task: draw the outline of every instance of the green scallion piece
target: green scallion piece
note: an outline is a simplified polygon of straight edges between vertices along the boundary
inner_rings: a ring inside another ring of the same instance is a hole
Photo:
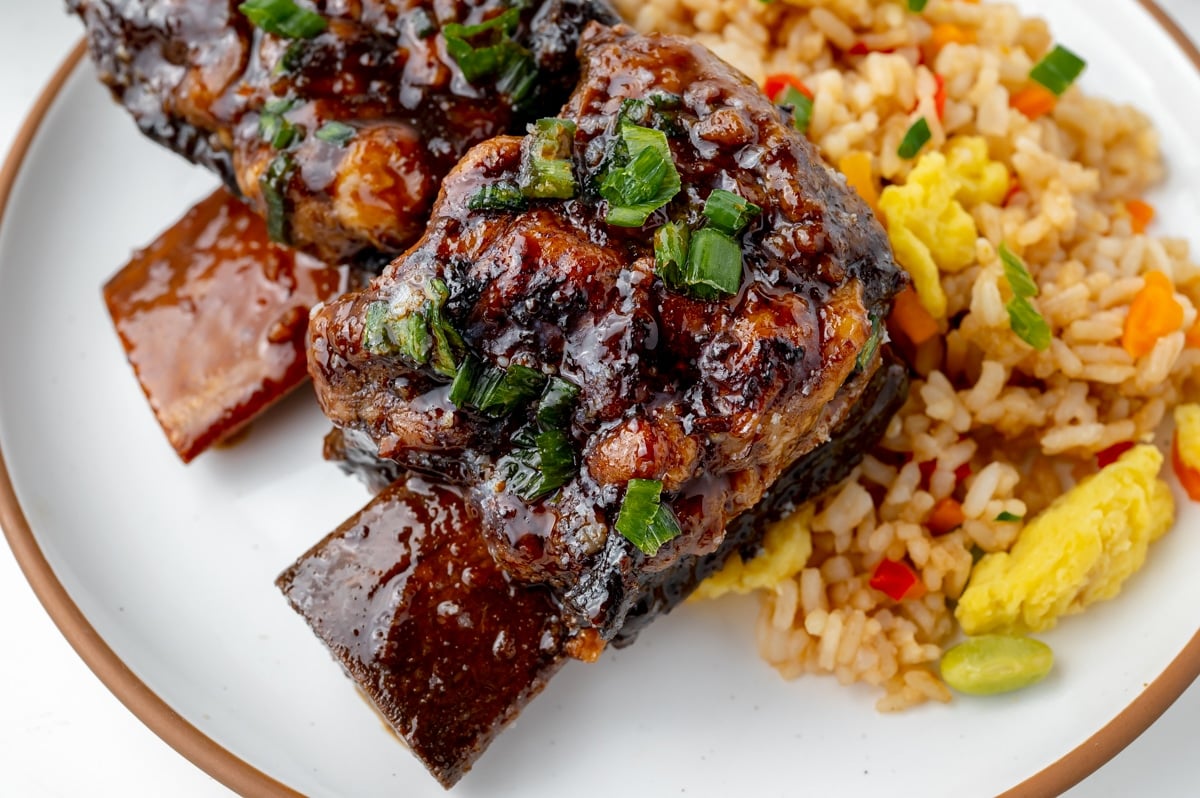
[[[1015,296],[1028,298],[1038,296],[1039,289],[1023,261],[1010,250],[1006,244],[1002,242],[998,248],[998,253],[1001,260],[1005,276]]]
[[[330,121],[325,124],[315,132],[314,136],[319,140],[339,146],[343,146],[355,136],[356,132],[355,128],[349,125],[339,121]]]
[[[510,413],[540,395],[547,379],[545,375],[536,370],[520,364],[513,364],[502,370],[500,378],[481,398],[478,409],[485,414],[494,417],[501,417]]]
[[[467,81],[473,83],[486,76],[501,74],[514,60],[529,55],[527,51],[511,39],[520,21],[520,8],[514,7],[484,22],[473,25],[451,23],[443,26],[442,32],[447,52],[456,63]]]
[[[367,308],[364,319],[363,348],[368,352],[375,355],[384,354],[389,350],[385,327],[388,317],[388,303],[383,301],[377,301],[371,303]]]
[[[928,123],[925,117],[921,117],[909,128],[902,140],[897,152],[900,157],[906,159],[914,158],[931,138],[932,134]]]
[[[449,399],[457,408],[472,408],[477,409],[483,393],[491,387],[484,383],[491,379],[493,370],[489,369],[476,357],[472,353],[467,353],[460,364],[450,388]]]
[[[680,191],[682,184],[665,134],[661,131],[635,124],[622,117],[618,134],[629,159],[622,165],[610,167],[600,183],[599,192],[610,203],[606,220],[609,224],[625,227],[641,227],[650,214],[667,203]]]
[[[445,317],[444,307],[450,293],[441,279],[430,280],[427,290],[429,298],[418,308],[397,316],[392,315],[391,306],[386,302],[373,302],[366,310],[363,328],[363,348],[375,355],[401,355],[418,366],[430,365],[440,375],[455,379],[459,373],[457,353],[465,348],[461,337]]]
[[[1038,351],[1044,351],[1050,347],[1052,337],[1050,329],[1044,318],[1029,301],[1025,296],[1015,296],[1005,305],[1010,319],[1010,326],[1017,336]]]
[[[464,349],[464,343],[461,337],[445,317],[444,307],[449,298],[449,289],[441,279],[432,279],[429,284],[430,299],[425,311],[428,321],[427,329],[432,339],[431,343],[429,361],[435,372],[447,378],[453,378],[457,375],[458,363],[456,352]]]
[[[856,360],[855,371],[862,371],[868,367],[877,353],[882,342],[883,327],[880,318],[877,314],[872,313],[868,316],[872,327],[871,332]]]
[[[654,236],[654,249],[656,272],[668,287],[678,290],[686,287],[685,279],[690,233],[686,223],[679,221],[665,223],[656,230]]]
[[[1006,511],[1002,511],[995,519],[995,521],[1002,522],[1018,522],[1022,520],[1022,517]]]
[[[574,410],[574,404],[580,391],[578,386],[560,377],[550,377],[544,386],[536,413],[537,422],[543,429],[552,428],[565,428],[569,426]]]
[[[1054,49],[1040,60],[1031,70],[1030,78],[1045,87],[1058,97],[1065,93],[1086,68],[1086,61],[1061,45],[1056,45]]]
[[[514,448],[508,457],[502,459],[498,466],[506,481],[506,488],[528,502],[533,502],[553,492],[569,481],[577,471],[576,457],[570,439],[565,430],[558,428],[552,428],[536,432],[526,428],[513,437]]]
[[[908,0],[908,7],[910,11],[917,13],[922,12],[926,7],[928,0]]]
[[[615,526],[620,533],[641,551],[649,556],[655,555],[664,543],[681,534],[679,523],[670,509],[661,503],[662,482],[658,480],[631,479],[628,483]]]
[[[238,10],[254,25],[265,32],[286,38],[297,39],[307,39],[326,31],[327,23],[324,17],[310,10],[299,7],[293,0],[247,0],[238,6]]]
[[[706,201],[702,211],[714,227],[733,236],[740,234],[754,217],[761,213],[761,208],[735,193],[722,189],[712,191]]]
[[[291,146],[297,139],[302,137],[303,131],[283,115],[297,104],[297,100],[286,98],[274,98],[264,103],[258,121],[258,129],[261,138],[271,144],[273,148],[283,150]]]
[[[524,209],[527,205],[526,197],[518,186],[508,181],[503,181],[482,187],[468,200],[468,209],[473,210],[502,211],[519,211]]]
[[[530,134],[522,143],[522,156],[518,184],[525,197],[544,199],[568,199],[574,196],[577,188],[571,160],[571,156],[576,125],[569,120],[552,118],[537,120]]]
[[[524,110],[528,102],[532,99],[540,77],[540,73],[536,62],[531,53],[514,44],[505,59],[499,76],[496,83],[496,87],[500,94],[508,98],[511,105],[518,110]]]
[[[800,133],[807,133],[810,124],[813,108],[813,101],[794,86],[787,85],[776,100],[777,104],[791,106],[793,119],[793,125]]]
[[[704,299],[714,299],[722,295],[735,295],[740,288],[743,275],[742,249],[739,243],[728,234],[713,227],[706,227],[692,233],[687,256],[687,268],[683,279],[695,295]]]
[[[288,186],[295,170],[295,164],[290,154],[284,152],[277,155],[268,165],[259,178],[259,186],[266,210],[266,221],[268,236],[273,241],[284,244],[290,244],[290,205],[287,192]]]

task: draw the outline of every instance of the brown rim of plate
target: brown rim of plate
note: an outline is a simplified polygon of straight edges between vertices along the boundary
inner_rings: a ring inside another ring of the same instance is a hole
[[[220,783],[248,798],[304,798],[301,794],[280,783],[213,741],[171,708],[136,676],[103,640],[60,583],[41,550],[18,501],[0,449],[0,525],[20,567],[46,611],[73,648],[97,676],[128,709],[165,742]],[[1087,777],[1139,736],[1200,676],[1200,630],[1168,666],[1128,707],[1074,750],[1001,795],[1000,798],[1028,798],[1032,796],[1057,796]],[[0,171],[0,224],[28,149],[54,100],[87,50],[82,40],[50,79],[27,116]],[[1142,6],[1200,71],[1200,50],[1154,0],[1136,0]]]

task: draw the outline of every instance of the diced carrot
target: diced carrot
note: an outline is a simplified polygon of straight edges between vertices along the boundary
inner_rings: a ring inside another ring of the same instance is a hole
[[[897,295],[894,302],[891,318],[912,343],[918,346],[934,337],[938,332],[938,325],[936,320],[922,304],[917,296],[915,290],[910,287],[904,290]]]
[[[1096,457],[1098,466],[1104,468],[1118,460],[1120,456],[1130,449],[1135,445],[1133,441],[1124,441],[1112,445],[1097,453]]]
[[[1021,191],[1022,187],[1019,179],[1015,174],[1010,177],[1010,184],[1007,192],[1002,202],[1002,207],[1007,207],[1013,198]]]
[[[974,44],[977,38],[974,30],[949,23],[939,23],[933,27],[926,45],[934,55],[947,45],[953,43],[963,45]]]
[[[789,86],[794,88],[810,100],[814,99],[814,93],[798,78],[788,73],[776,73],[766,77],[763,87],[764,94],[773,101],[777,100],[784,90]]]
[[[1185,345],[1194,348],[1200,348],[1200,319],[1199,321],[1185,333]]]
[[[838,163],[839,170],[845,175],[848,185],[856,191],[867,203],[876,216],[879,217],[878,202],[879,196],[875,178],[872,172],[872,158],[870,154],[864,151],[851,151],[842,157]]]
[[[1125,203],[1126,209],[1130,216],[1132,229],[1135,234],[1143,234],[1155,216],[1155,210],[1153,206],[1143,201],[1136,199],[1132,199]]]
[[[944,121],[947,96],[945,82],[944,78],[939,74],[935,73],[936,89],[934,97],[935,107],[939,121]]]
[[[1141,357],[1152,351],[1159,338],[1177,330],[1182,326],[1184,310],[1181,304],[1175,299],[1173,285],[1166,275],[1158,271],[1146,272],[1143,286],[1131,301],[1122,336],[1122,347],[1133,357]]]
[[[899,601],[907,599],[921,599],[927,592],[925,585],[913,568],[903,561],[884,559],[876,567],[869,581],[871,587],[884,593],[894,600]]]
[[[1052,111],[1056,107],[1057,97],[1051,91],[1038,84],[1031,84],[1012,95],[1010,99],[1010,105],[1030,119],[1034,120]]]
[[[1178,479],[1191,500],[1200,502],[1200,471],[1191,467],[1184,463],[1180,455],[1178,443],[1178,432],[1176,431],[1172,444],[1172,464]]]
[[[858,41],[846,52],[851,55],[864,55],[869,54],[870,50],[865,43],[866,42]]]
[[[946,534],[961,526],[966,519],[961,504],[953,498],[947,497],[938,501],[932,509],[926,523],[932,534],[936,536]]]

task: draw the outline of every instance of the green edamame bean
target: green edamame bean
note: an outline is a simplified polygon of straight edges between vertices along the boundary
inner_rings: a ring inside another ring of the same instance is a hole
[[[943,680],[951,687],[961,692],[974,695],[989,695],[1017,690],[1038,682],[1048,674],[1053,664],[1053,652],[1046,644],[1032,638],[1000,635],[982,635],[967,640],[950,648],[943,656],[940,667]]]

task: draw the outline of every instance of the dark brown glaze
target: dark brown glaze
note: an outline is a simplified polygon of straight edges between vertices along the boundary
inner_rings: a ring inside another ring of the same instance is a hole
[[[304,555],[276,581],[293,607],[308,623],[363,692],[426,767],[446,788],[458,781],[493,739],[544,686],[565,660],[573,631],[547,590],[515,584],[490,558],[479,525],[480,517],[457,489],[414,478],[394,484]]]
[[[306,330],[310,308],[346,291],[347,269],[326,265],[269,242],[263,220],[225,190],[219,190],[194,207],[110,279],[104,287],[104,298],[129,360],[159,422],[176,452],[186,463],[213,444],[234,435],[256,415],[306,380]]]
[[[883,319],[904,278],[892,261],[885,234],[860,199],[749,80],[694,42],[592,25],[579,47],[584,74],[563,115],[578,124],[571,155],[581,194],[568,201],[532,201],[524,212],[472,211],[467,206],[480,187],[517,179],[523,140],[504,136],[475,147],[445,181],[426,236],[364,292],[349,295],[314,314],[310,366],[323,408],[335,424],[369,437],[382,457],[469,485],[483,510],[484,529],[496,558],[519,579],[552,584],[579,615],[611,638],[642,594],[645,575],[720,549],[727,522],[754,505],[789,465],[829,438],[878,366],[878,355],[861,368],[856,362],[876,319]],[[531,423],[531,408],[495,421],[453,407],[446,379],[398,354],[374,355],[364,343],[364,319],[375,302],[402,318],[428,298],[434,279],[449,287],[444,313],[477,358],[503,368],[518,363],[569,380],[581,389],[569,432],[579,456],[579,474],[549,498],[527,503],[509,490],[498,462],[511,450],[515,432]],[[655,275],[651,245],[652,228],[672,218],[700,227],[703,202],[715,188],[731,189],[764,209],[741,238],[745,276],[736,296],[708,302],[670,289]],[[595,192],[625,99],[648,100],[660,93],[679,97],[664,127],[684,189],[640,229],[605,224],[606,204]],[[612,529],[628,481],[634,477],[663,480],[666,498],[684,532],[649,558]]]
[[[260,180],[278,159],[283,203],[278,239],[311,252],[327,262],[339,262],[365,249],[397,254],[420,235],[441,179],[471,145],[519,126],[528,115],[556,113],[578,75],[573,49],[587,19],[616,20],[603,0],[551,0],[523,5],[514,40],[529,52],[541,73],[534,92],[514,103],[492,74],[468,83],[454,58],[448,56],[441,27],[449,23],[477,24],[497,16],[510,5],[504,0],[329,0],[299,5],[317,10],[328,22],[325,31],[307,39],[289,39],[257,30],[237,9],[240,0],[67,0],[87,25],[90,52],[102,79],[133,115],[144,133],[198,163],[214,169],[260,213],[270,215]],[[283,115],[302,137],[280,151],[260,134],[260,117],[266,103],[279,97],[296,101]],[[313,134],[329,121],[349,124],[356,132],[345,144],[322,140]]]

